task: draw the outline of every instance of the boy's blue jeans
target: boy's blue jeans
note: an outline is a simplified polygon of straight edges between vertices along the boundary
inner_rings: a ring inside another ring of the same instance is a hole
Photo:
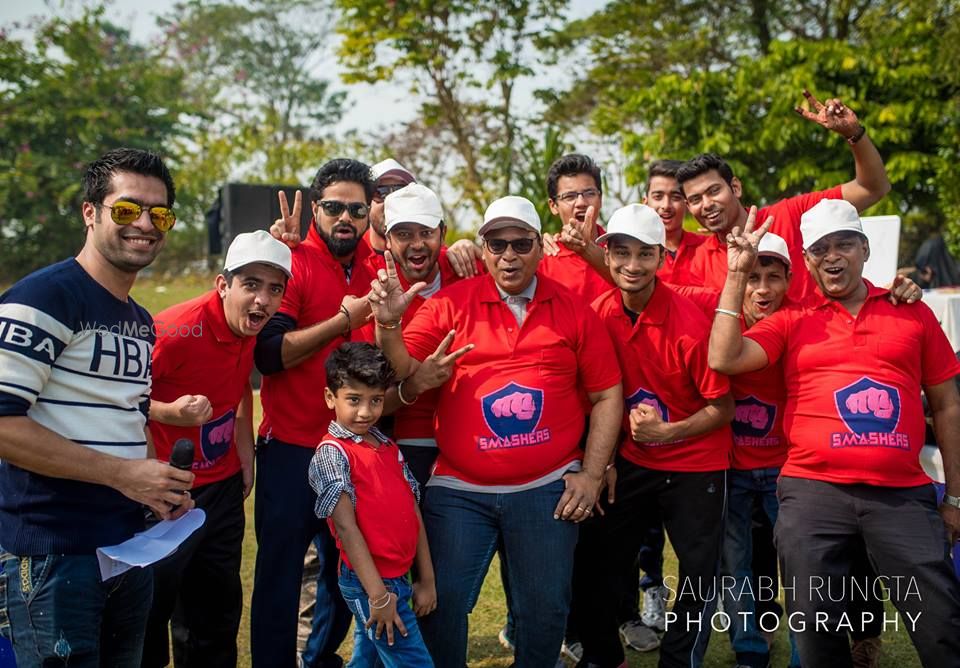
[[[394,645],[389,645],[386,631],[381,634],[380,640],[375,637],[376,627],[364,628],[370,617],[370,608],[367,594],[355,572],[341,563],[339,571],[339,586],[344,599],[355,619],[354,644],[353,655],[346,668],[433,668],[434,664],[424,644],[415,615],[410,605],[412,587],[405,577],[385,578],[383,582],[389,592],[397,594],[397,611],[407,631],[407,636],[402,636],[398,628],[394,628]]]
[[[59,665],[81,668],[109,666],[116,668],[139,668],[153,589],[153,576],[151,568],[134,568],[105,582],[101,581],[97,558],[93,555],[57,555],[19,556],[0,551],[0,634],[12,642],[18,668],[36,668]]]

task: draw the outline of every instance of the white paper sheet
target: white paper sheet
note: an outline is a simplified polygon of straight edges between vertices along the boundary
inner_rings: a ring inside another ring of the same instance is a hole
[[[205,512],[195,507],[176,520],[164,520],[147,530],[137,534],[123,543],[98,549],[97,554],[102,580],[104,581],[121,574],[134,567],[141,567],[157,562],[172,553],[193,533],[205,522]]]

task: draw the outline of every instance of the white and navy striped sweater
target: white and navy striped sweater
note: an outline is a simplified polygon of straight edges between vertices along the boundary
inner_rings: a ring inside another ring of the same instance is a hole
[[[73,258],[44,268],[18,282],[0,297],[0,416],[25,415],[55,432],[86,447],[123,458],[146,457],[145,421],[148,413],[151,376],[150,364],[154,335],[151,315],[132,300],[122,302],[89,276]],[[45,477],[0,461],[0,548],[18,555],[91,553],[98,547],[119,543],[144,527],[141,506],[108,487],[83,482]]]

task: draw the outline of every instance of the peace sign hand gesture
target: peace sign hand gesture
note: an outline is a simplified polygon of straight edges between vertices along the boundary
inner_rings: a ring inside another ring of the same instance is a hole
[[[758,247],[761,239],[768,231],[774,220],[772,216],[768,217],[759,229],[754,230],[757,213],[757,206],[751,206],[743,230],[735,226],[732,231],[726,235],[726,239],[728,250],[728,272],[747,273],[751,271],[755,263],[758,253]]]
[[[839,134],[846,139],[853,137],[859,132],[861,126],[855,113],[838,99],[834,98],[828,99],[825,104],[818,101],[808,90],[804,90],[803,94],[811,110],[806,110],[799,106],[795,107],[796,113],[803,117]]]
[[[288,245],[291,249],[296,247],[300,242],[300,223],[302,204],[301,190],[297,190],[295,195],[293,208],[292,212],[289,208],[285,192],[281,190],[278,195],[281,217],[275,220],[269,231],[272,236]]]
[[[452,375],[454,366],[457,360],[474,348],[474,344],[469,344],[447,354],[447,350],[453,341],[456,334],[456,330],[451,330],[440,343],[435,352],[425,358],[411,378],[406,382],[404,394],[412,393],[418,395],[423,392],[443,385]]]
[[[400,283],[394,259],[390,251],[386,251],[384,255],[386,269],[378,270],[378,277],[371,282],[371,290],[369,298],[374,317],[379,324],[391,324],[399,321],[402,315],[417,294],[426,286],[425,282],[418,282],[405,291]]]

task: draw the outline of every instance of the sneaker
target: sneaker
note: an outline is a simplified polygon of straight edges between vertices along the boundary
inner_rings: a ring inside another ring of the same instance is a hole
[[[507,636],[507,627],[505,626],[499,631],[498,638],[500,644],[506,649],[513,652],[515,648],[513,643],[511,639]]]
[[[852,664],[854,668],[878,668],[881,651],[881,646],[882,642],[880,637],[870,637],[853,643],[851,650]]]
[[[652,629],[648,627],[640,620],[632,620],[622,624],[619,628],[619,632],[622,639],[626,646],[640,652],[647,652],[656,649],[660,646],[660,640],[656,632]]]
[[[662,585],[651,587],[643,591],[643,603],[641,617],[643,624],[650,628],[660,632],[665,631],[665,620],[667,589]]]
[[[581,644],[579,641],[569,642],[565,639],[562,644],[561,651],[561,657],[564,657],[576,663],[581,661],[583,654],[583,649]]]

